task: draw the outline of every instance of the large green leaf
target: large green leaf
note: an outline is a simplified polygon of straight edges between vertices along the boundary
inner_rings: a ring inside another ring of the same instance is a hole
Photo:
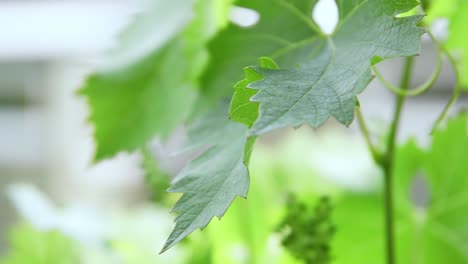
[[[252,68],[265,78],[248,86],[260,91],[250,99],[260,103],[260,116],[252,128],[252,134],[260,134],[286,126],[299,126],[305,123],[317,128],[330,116],[347,125],[352,122],[358,94],[364,90],[372,78],[370,67],[372,62],[393,57],[415,55],[420,49],[419,39],[424,30],[416,26],[422,17],[416,16],[396,18],[396,15],[410,10],[418,4],[415,0],[374,0],[338,1],[340,20],[334,33],[329,36],[322,33],[312,20],[311,15],[316,1],[306,0],[287,1],[283,0],[248,0],[238,2],[240,6],[258,11],[261,20],[254,26],[247,28],[231,25],[210,43],[211,60],[206,73],[203,77],[203,87],[207,93],[222,93],[224,87],[232,86],[242,73],[238,70],[247,65],[253,65],[257,57],[266,56],[276,60],[282,69],[272,70],[259,67]]]
[[[210,19],[213,15],[213,3],[209,0],[198,0],[195,6],[195,16],[187,27],[181,32],[171,37],[162,46],[146,35],[153,35],[154,27],[163,26],[167,19],[174,20],[167,9],[160,8],[162,4],[154,5],[154,9],[147,9],[122,35],[121,47],[117,47],[112,54],[119,65],[124,61],[130,64],[104,71],[100,71],[90,76],[80,93],[86,97],[90,106],[90,120],[94,126],[94,137],[97,145],[95,159],[100,160],[111,157],[121,151],[132,151],[144,146],[146,142],[157,134],[165,136],[186,118],[196,97],[196,90],[198,77],[203,68],[207,56],[204,46],[207,40],[213,33],[215,29]],[[182,14],[190,3],[178,1],[170,1],[163,5],[175,12],[182,7]],[[134,45],[140,40],[146,44]],[[156,19],[161,19],[158,24]],[[114,61],[111,56],[110,61]]]
[[[171,192],[184,193],[172,210],[180,214],[176,219],[176,226],[165,245],[162,251],[165,251],[198,228],[204,228],[215,216],[221,218],[236,196],[246,197],[249,186],[249,177],[247,165],[254,139],[247,140],[247,126],[228,120],[226,111],[220,111],[208,115],[196,122],[189,130],[189,149],[209,145],[208,149],[188,164],[175,179],[169,191]]]
[[[446,129],[436,132],[429,150],[423,152],[413,141],[399,149],[394,181],[396,202],[396,242],[398,263],[427,264],[447,263],[460,264],[468,263],[468,192],[468,169],[467,156],[468,133],[466,129],[468,125],[466,114],[450,121]],[[337,263],[385,263],[384,238],[382,209],[383,201],[380,194],[371,194],[365,195],[351,194],[345,196],[338,202],[334,216],[338,229],[334,245]],[[425,184],[429,195],[425,205],[416,203],[415,192],[420,199],[426,194],[422,191]],[[349,246],[349,237],[356,237],[353,246]],[[420,191],[414,192],[417,183]]]
[[[430,190],[430,204],[426,212],[425,220],[416,228],[421,228],[424,232],[425,239],[421,246],[425,249],[423,255],[425,257],[421,263],[461,263],[468,263],[468,162],[468,150],[466,147],[468,144],[468,124],[467,115],[465,114],[449,122],[447,128],[436,133],[433,140],[431,148],[424,161],[423,168]]]
[[[353,120],[354,109],[357,104],[356,96],[364,90],[372,78],[370,67],[372,58],[384,59],[399,56],[407,56],[416,54],[419,49],[419,38],[423,31],[415,25],[421,18],[416,16],[397,19],[393,16],[399,13],[407,11],[417,3],[414,1],[362,1],[339,1],[340,19],[336,30],[331,37],[319,35],[312,40],[302,42],[288,49],[284,56],[293,57],[299,66],[280,70],[256,69],[265,79],[250,85],[251,88],[261,90],[251,99],[260,103],[260,116],[252,129],[253,134],[261,134],[281,127],[308,124],[313,127],[318,127],[332,115],[340,122],[348,126]]]

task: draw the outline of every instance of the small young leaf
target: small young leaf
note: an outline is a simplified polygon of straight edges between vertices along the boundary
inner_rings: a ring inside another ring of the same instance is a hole
[[[251,67],[244,68],[246,78],[235,85],[235,91],[231,102],[230,109],[230,116],[231,120],[246,124],[249,128],[257,120],[258,116],[258,110],[259,104],[255,102],[251,102],[250,98],[258,92],[248,88],[249,84],[262,79],[264,77],[259,74]],[[264,57],[260,59],[260,67],[268,69],[277,69],[279,68],[274,61],[268,58]]]

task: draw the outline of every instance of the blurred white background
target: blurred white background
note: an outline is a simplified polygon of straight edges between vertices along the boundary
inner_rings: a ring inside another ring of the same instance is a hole
[[[82,98],[78,98],[75,93],[82,83],[86,74],[93,70],[103,52],[115,45],[116,37],[119,31],[128,23],[140,6],[134,1],[0,1],[0,188],[0,248],[4,249],[6,226],[14,221],[16,213],[4,195],[7,184],[17,182],[34,182],[50,193],[60,202],[72,202],[76,200],[91,203],[94,207],[106,206],[132,199],[132,195],[128,195],[141,185],[141,180],[137,157],[123,154],[112,161],[104,162],[91,169],[90,162],[93,153],[92,130],[86,123],[87,109],[86,103]]]

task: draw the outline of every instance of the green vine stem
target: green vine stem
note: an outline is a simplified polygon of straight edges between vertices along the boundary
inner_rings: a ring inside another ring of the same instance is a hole
[[[393,195],[393,184],[392,184],[395,165],[395,161],[397,137],[403,106],[407,95],[406,91],[410,88],[411,75],[414,62],[414,57],[407,57],[403,68],[401,81],[399,90],[404,91],[404,93],[396,93],[396,102],[394,114],[386,144],[385,152],[379,151],[373,143],[368,129],[359,106],[356,107],[356,115],[359,126],[363,136],[374,160],[383,170],[384,174],[384,198],[385,232],[387,260],[386,264],[395,264],[395,237]]]
[[[395,152],[397,140],[397,136],[403,107],[406,96],[397,94],[394,114],[387,142],[387,147],[384,156],[383,170],[384,172],[384,200],[385,222],[386,243],[387,259],[387,264],[395,264],[395,256],[394,217],[393,194],[393,190],[392,177],[394,173],[395,163]],[[412,69],[414,61],[414,57],[407,57],[405,63],[403,70],[403,74],[400,85],[402,90],[408,90],[410,85]]]
[[[400,83],[400,87],[396,87],[385,79],[375,66],[371,66],[376,76],[382,83],[387,88],[396,94],[396,101],[395,108],[386,145],[386,149],[383,153],[378,150],[372,142],[369,131],[359,107],[356,108],[356,114],[360,129],[363,135],[374,160],[378,165],[382,167],[384,174],[384,200],[385,222],[386,254],[387,252],[386,264],[396,264],[395,247],[395,230],[393,196],[393,181],[395,166],[395,161],[397,138],[403,107],[406,97],[419,95],[424,93],[434,85],[441,72],[443,55],[446,56],[454,69],[456,84],[451,98],[445,107],[432,128],[432,132],[437,129],[446,117],[460,95],[462,88],[459,70],[455,59],[441,42],[436,39],[432,33],[428,31],[429,35],[438,48],[438,60],[436,68],[428,81],[419,87],[414,89],[410,89],[412,70],[414,63],[414,57],[407,57],[404,64]]]
[[[434,85],[438,78],[440,74],[442,67],[442,55],[443,53],[442,48],[443,48],[433,35],[432,33],[428,32],[428,34],[433,41],[438,47],[437,51],[437,55],[438,59],[436,67],[433,73],[429,79],[425,83],[418,87],[413,89],[404,90],[395,86],[384,78],[380,72],[375,65],[372,65],[372,69],[374,73],[377,78],[385,87],[389,89],[393,92],[398,95],[407,96],[415,96],[423,94],[427,91]]]
[[[405,99],[406,99],[406,93],[397,93],[395,109],[386,145],[386,149],[384,153],[378,150],[373,143],[368,129],[359,106],[356,109],[356,115],[359,126],[363,136],[374,160],[383,169],[384,175],[384,201],[385,223],[385,234],[386,242],[387,264],[395,264],[395,237],[393,195],[393,184],[392,184],[395,165],[395,161],[397,137],[401,116]],[[401,81],[399,90],[406,91],[409,89],[410,85],[412,70],[414,62],[414,57],[407,57],[403,68]]]

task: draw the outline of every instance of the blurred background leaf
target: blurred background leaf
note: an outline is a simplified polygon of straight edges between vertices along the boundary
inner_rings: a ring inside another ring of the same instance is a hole
[[[28,224],[17,225],[11,232],[9,240],[10,242],[10,250],[7,256],[2,259],[0,263],[5,264],[22,264],[26,263],[43,264],[57,263],[58,264],[71,264],[80,263],[74,242],[69,238],[57,231],[40,232]]]

